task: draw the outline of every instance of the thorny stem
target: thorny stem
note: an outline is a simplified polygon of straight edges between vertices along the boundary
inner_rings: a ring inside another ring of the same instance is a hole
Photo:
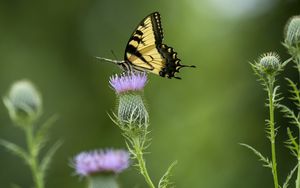
[[[300,188],[300,167],[299,169],[300,161],[300,154],[298,151],[298,157],[297,155],[298,163],[298,168],[297,175],[296,184],[296,188]],[[299,137],[299,144],[300,142],[300,135]],[[300,128],[299,130],[299,136],[300,134]]]
[[[274,188],[279,188],[277,172],[276,154],[275,141],[275,136],[276,138],[275,132],[274,113],[274,100],[273,102],[274,94],[273,92],[274,88],[274,82],[271,77],[269,80],[268,88],[269,106],[269,115],[270,137],[271,146],[272,160],[272,171],[274,184]]]
[[[147,170],[145,161],[143,155],[140,139],[137,137],[133,139],[133,146],[135,154],[135,156],[138,162],[138,165],[140,169],[141,174],[144,176],[145,180],[146,181],[150,188],[155,188],[155,187],[149,175]]]
[[[29,125],[25,127],[27,146],[28,148],[29,158],[28,160],[29,164],[33,177],[34,182],[35,184],[35,188],[44,188],[44,186],[43,173],[39,170],[38,161],[38,155],[37,151],[35,147],[34,140],[33,126],[31,125]]]

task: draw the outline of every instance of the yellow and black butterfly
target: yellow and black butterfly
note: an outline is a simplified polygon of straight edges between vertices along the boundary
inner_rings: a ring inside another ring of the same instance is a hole
[[[125,56],[123,61],[113,60],[101,57],[97,57],[98,59],[103,60],[114,63],[118,65],[126,71],[134,71],[132,70],[150,72],[158,75],[164,77],[181,79],[175,75],[176,72],[177,74],[182,67],[194,67],[196,66],[191,66],[179,64],[181,60],[177,57],[177,54],[172,47],[162,44],[163,38],[163,34],[160,15],[157,11],[144,18],[135,30],[131,36],[127,44],[125,51]]]

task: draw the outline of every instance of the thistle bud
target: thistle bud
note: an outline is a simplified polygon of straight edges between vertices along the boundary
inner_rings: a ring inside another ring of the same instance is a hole
[[[132,72],[128,73],[124,73],[120,75],[116,75],[110,78],[110,84],[114,89],[118,96],[119,101],[118,106],[118,120],[123,124],[136,124],[140,126],[143,125],[147,125],[148,123],[149,116],[142,97],[142,91],[147,81],[147,77],[145,73],[135,73]]]
[[[286,26],[285,33],[285,44],[289,47],[299,47],[300,43],[300,16],[293,16],[288,22]]]
[[[262,74],[270,75],[273,75],[277,73],[281,68],[280,58],[279,57],[276,53],[272,52],[264,54],[259,58],[258,64],[259,70]]]
[[[3,99],[5,105],[13,122],[14,122],[18,125],[22,126],[27,125],[32,123],[40,116],[42,109],[42,102],[40,94],[31,82],[26,80],[22,80],[14,83],[8,93]]]
[[[128,94],[120,96],[119,100],[118,109],[118,117],[121,122],[128,123],[134,123],[140,125],[147,124],[148,122],[149,116],[147,110],[145,106],[142,98],[140,95],[132,94]]]

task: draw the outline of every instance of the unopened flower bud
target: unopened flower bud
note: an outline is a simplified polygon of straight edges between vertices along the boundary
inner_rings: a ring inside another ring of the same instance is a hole
[[[120,96],[119,100],[118,109],[118,117],[121,122],[126,123],[134,123],[139,125],[143,125],[148,123],[149,116],[147,110],[145,106],[142,98],[140,95],[132,94],[128,94]]]
[[[285,42],[287,46],[292,47],[300,47],[300,16],[293,16],[288,22],[286,26],[285,33]]]
[[[268,53],[267,53],[261,56],[259,60],[259,65],[261,73],[269,75],[273,75],[273,74],[278,72],[281,68],[280,58],[279,57],[276,53],[272,52]]]
[[[20,80],[22,81],[15,82],[11,87],[11,88],[8,93],[3,99],[5,105],[8,110],[11,119],[18,125],[25,125],[30,124],[35,120],[38,118],[41,113],[42,109],[42,102],[41,97],[39,93],[32,83],[26,80]]]

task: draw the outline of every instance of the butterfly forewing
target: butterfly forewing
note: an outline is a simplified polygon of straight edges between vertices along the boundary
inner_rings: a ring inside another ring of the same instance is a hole
[[[158,12],[154,12],[143,19],[131,36],[125,50],[125,62],[128,68],[129,67],[139,71],[145,71],[153,73],[164,77],[166,76],[170,78],[175,77],[174,74],[179,71],[180,68],[186,66],[180,64],[180,59],[177,58],[177,53],[170,47],[166,45],[162,44],[163,37],[163,33],[161,23],[160,15]]]
[[[158,74],[164,65],[164,59],[157,49],[157,45],[161,44],[163,38],[163,34],[160,20],[160,16],[158,12],[154,12],[148,16],[142,21],[134,32],[127,45],[125,53],[125,60],[131,64],[132,64],[133,68],[142,71],[149,71]]]

